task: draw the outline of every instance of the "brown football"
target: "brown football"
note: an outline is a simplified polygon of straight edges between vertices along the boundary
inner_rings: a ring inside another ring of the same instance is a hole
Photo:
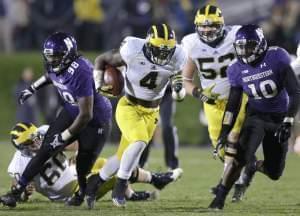
[[[106,85],[110,85],[113,87],[110,93],[115,96],[119,96],[122,92],[124,87],[124,79],[122,74],[120,70],[115,67],[108,65],[107,65],[105,70],[104,73],[104,84]]]

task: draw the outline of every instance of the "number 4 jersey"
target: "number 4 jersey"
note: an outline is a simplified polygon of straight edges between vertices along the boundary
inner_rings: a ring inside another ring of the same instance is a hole
[[[270,47],[263,58],[261,62],[253,66],[245,64],[238,60],[228,67],[227,74],[231,85],[235,87],[240,87],[249,97],[248,101],[248,105],[252,108],[260,112],[266,112],[283,113],[287,111],[288,107],[288,96],[286,91],[284,87],[285,77],[286,77],[285,70],[290,64],[290,57],[288,53],[283,49],[278,47]]]
[[[203,89],[215,85],[212,91],[221,95],[218,97],[221,99],[227,99],[229,94],[230,85],[226,75],[226,71],[227,67],[232,61],[235,57],[233,44],[235,37],[236,33],[241,26],[226,26],[224,30],[225,34],[224,39],[216,47],[212,47],[200,40],[200,39],[197,33],[193,33],[185,36],[182,41],[183,48],[187,51],[189,56],[197,67],[201,85]]]
[[[176,45],[176,50],[169,63],[163,66],[157,65],[149,61],[145,56],[143,52],[143,47],[146,41],[142,39],[134,37],[126,37],[122,43],[120,49],[120,53],[127,66],[125,74],[125,92],[130,95],[143,100],[151,101],[156,100],[162,98],[169,82],[170,77],[182,70],[187,60],[187,53],[183,50],[181,46]]]

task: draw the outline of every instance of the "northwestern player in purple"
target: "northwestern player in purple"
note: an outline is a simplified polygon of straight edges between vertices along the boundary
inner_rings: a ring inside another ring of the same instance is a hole
[[[112,112],[111,105],[108,99],[96,93],[92,72],[93,68],[92,64],[85,58],[78,54],[76,41],[71,35],[61,32],[57,32],[47,38],[44,43],[43,52],[45,63],[46,74],[33,83],[29,88],[21,92],[19,99],[21,105],[28,98],[38,90],[48,84],[53,84],[57,89],[64,103],[62,111],[59,113],[55,121],[51,124],[40,149],[36,156],[31,160],[18,182],[17,186],[5,195],[0,198],[0,200],[3,204],[11,207],[15,207],[18,200],[27,185],[40,170],[48,159],[74,141],[78,140],[79,146],[76,162],[77,176],[80,189],[67,203],[69,205],[80,205],[83,201],[85,193],[86,183],[86,177],[95,161],[102,149],[110,131],[110,123]],[[58,173],[49,173],[47,177],[50,184],[59,178]],[[65,169],[62,165],[60,168]]]
[[[227,195],[232,186],[239,176],[242,167],[246,164],[252,163],[257,149],[262,142],[263,150],[264,160],[256,161],[255,166],[256,170],[263,173],[273,180],[278,180],[282,174],[285,166],[285,161],[290,134],[295,115],[299,107],[300,93],[300,89],[299,84],[293,70],[290,65],[290,59],[289,55],[283,48],[277,47],[268,47],[262,31],[258,26],[252,25],[245,25],[237,31],[234,46],[238,59],[229,66],[227,70],[227,75],[230,81],[231,87],[229,99],[223,119],[222,130],[218,140],[221,143],[226,143],[228,134],[236,119],[241,101],[243,91],[249,98],[246,113],[246,117],[239,142],[235,144],[230,144],[227,142],[226,153],[232,156],[233,160],[228,164],[224,171],[222,180],[217,189],[216,196],[208,208],[215,209],[222,209]]]

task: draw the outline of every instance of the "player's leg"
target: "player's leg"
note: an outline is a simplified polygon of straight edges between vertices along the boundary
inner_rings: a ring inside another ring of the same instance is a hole
[[[268,131],[263,141],[263,145],[264,161],[260,161],[257,163],[259,167],[258,166],[258,171],[262,172],[263,173],[273,180],[278,180],[282,174],[285,167],[286,153],[287,155],[288,147],[288,142],[280,143],[278,142],[277,137],[274,137],[274,131]]]
[[[120,167],[117,174],[117,182],[112,194],[112,198],[113,202],[116,206],[125,206],[125,191],[127,187],[127,182],[130,177],[133,170],[137,165],[140,158],[141,154],[148,143],[152,138],[154,131],[156,127],[158,115],[158,108],[147,108],[140,106],[134,106],[130,103],[128,103],[123,106],[119,106],[119,110],[117,107],[116,118],[119,126],[123,136],[129,141],[129,144],[122,154],[120,162]],[[121,155],[118,153],[119,157]]]
[[[177,129],[173,122],[173,116],[175,113],[176,108],[176,104],[173,100],[172,97],[171,92],[166,92],[166,93],[163,98],[162,102],[160,106],[160,123],[162,131],[162,137],[165,149],[164,154],[165,158],[165,162],[168,168],[173,169],[174,169],[178,168],[179,164],[178,157],[178,151],[179,145],[178,140]]]
[[[148,160],[152,145],[153,145],[153,139],[151,139],[151,140],[146,147],[143,152],[140,158],[139,164],[140,165],[138,166],[143,168],[146,164]]]
[[[208,208],[217,209],[223,209],[225,201],[227,195],[234,183],[238,178],[240,174],[242,167],[253,159],[254,155],[264,136],[264,121],[259,118],[260,117],[255,116],[251,116],[246,118],[243,130],[241,134],[240,142],[239,143],[236,156],[230,161],[229,159],[224,171],[223,176],[221,183],[218,187],[217,191],[216,196]],[[229,153],[230,154],[235,151],[230,150]]]
[[[103,123],[102,125],[96,126],[92,126],[88,125],[87,127],[82,130],[78,138],[79,147],[78,152],[76,159],[77,181],[78,179],[79,190],[71,199],[67,201],[67,205],[77,206],[81,205],[84,200],[85,193],[86,189],[86,177],[90,172],[98,156],[101,152],[110,132],[110,123]]]
[[[73,120],[65,110],[62,110],[56,119],[50,126],[46,134],[41,147],[39,151],[37,152],[36,156],[32,158],[25,169],[24,173],[20,178],[15,188],[11,188],[13,190],[6,195],[1,197],[2,202],[5,204],[5,200],[13,205],[16,205],[16,201],[20,195],[24,190],[27,184],[39,173],[43,166],[42,165],[52,156],[59,151],[60,151],[66,146],[60,146],[53,148],[50,144],[53,140],[53,136],[58,133],[59,133],[68,127],[73,121]]]

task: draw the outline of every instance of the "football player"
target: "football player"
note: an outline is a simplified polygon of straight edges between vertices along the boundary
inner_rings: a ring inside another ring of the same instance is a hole
[[[123,207],[126,205],[125,198],[125,191],[129,177],[137,165],[141,154],[153,135],[158,120],[159,106],[161,100],[170,81],[172,86],[173,96],[176,100],[183,100],[185,93],[182,77],[180,73],[187,60],[187,55],[181,47],[177,45],[174,31],[166,24],[152,25],[148,31],[146,39],[131,37],[126,37],[122,43],[120,49],[109,51],[97,57],[95,61],[95,78],[96,86],[101,91],[107,92],[111,86],[107,86],[103,85],[103,71],[106,64],[114,66],[119,66],[126,65],[125,80],[125,95],[119,100],[116,111],[116,120],[122,134],[119,147],[115,155],[110,158],[98,175],[95,175],[89,178],[86,194],[87,196],[86,200],[89,208],[93,208],[95,199],[95,191],[117,171],[117,181],[112,194],[112,198],[113,204],[119,207]]]
[[[18,180],[16,187],[12,188],[10,192],[0,198],[4,205],[16,206],[16,202],[26,187],[41,170],[44,164],[51,157],[77,139],[79,147],[76,162],[77,178],[80,189],[80,193],[75,194],[74,199],[70,200],[70,205],[75,205],[83,201],[86,185],[86,178],[103,147],[109,133],[112,110],[110,101],[96,92],[95,85],[93,79],[93,65],[84,57],[78,54],[77,49],[77,44],[73,36],[62,32],[58,32],[49,36],[45,41],[43,47],[43,55],[45,62],[45,66],[46,74],[41,77],[36,81],[27,89],[21,92],[19,102],[22,104],[32,95],[41,88],[49,84],[53,84],[57,89],[64,103],[63,108],[55,120],[51,123],[41,147],[37,153],[28,164],[23,173]]]
[[[221,133],[218,139],[220,143],[226,138],[229,132],[235,123],[242,97],[243,91],[249,97],[245,120],[239,143],[227,147],[235,159],[225,168],[223,178],[216,192],[216,196],[209,207],[213,209],[222,209],[228,192],[239,175],[241,167],[253,159],[258,147],[262,142],[263,150],[264,160],[258,160],[255,164],[256,170],[263,173],[273,180],[278,180],[282,174],[285,166],[285,160],[288,147],[288,140],[294,120],[294,117],[299,108],[300,96],[300,86],[293,70],[290,64],[290,56],[283,48],[277,47],[268,47],[262,29],[255,25],[245,25],[238,30],[234,43],[235,49],[238,59],[231,65],[227,68],[227,73],[231,86],[229,98],[223,120]]]
[[[187,63],[183,70],[184,83],[187,93],[204,102],[204,112],[207,119],[209,135],[214,149],[214,155],[219,157],[223,162],[225,158],[225,165],[231,160],[230,153],[224,155],[224,143],[217,144],[217,140],[221,130],[223,116],[228,98],[230,86],[226,73],[226,69],[231,62],[235,59],[235,56],[233,44],[236,32],[241,26],[229,26],[224,24],[224,19],[221,10],[217,6],[211,5],[205,5],[197,11],[194,21],[195,27],[195,33],[187,35],[182,39],[182,44],[189,54],[189,58]],[[231,201],[236,201],[241,200],[242,196],[254,175],[253,166],[249,165],[245,169],[240,179],[237,183],[235,188],[236,190]],[[248,99],[244,95],[241,108],[235,124],[229,135],[228,142],[233,143],[238,141],[240,131],[244,120],[245,112],[245,106]],[[200,87],[192,81],[196,70],[200,79]],[[210,190],[214,193],[215,187]]]
[[[78,192],[78,186],[76,169],[75,164],[72,160],[68,160],[66,156],[63,152],[59,152],[50,158],[43,166],[41,170],[33,179],[33,183],[27,186],[26,189],[22,195],[23,200],[27,200],[34,190],[35,190],[52,201],[66,201],[76,192]],[[11,139],[12,143],[17,150],[14,155],[9,165],[8,170],[9,175],[13,178],[13,188],[26,167],[26,166],[39,149],[49,127],[48,125],[44,125],[38,128],[34,125],[30,123],[19,123],[11,130]],[[180,177],[181,173],[176,172],[160,173],[153,173],[139,168],[134,170],[133,174],[130,179],[131,183],[138,182],[149,183],[158,189],[162,189],[168,184],[176,180]],[[148,200],[155,197],[156,193],[145,191],[134,191],[128,186],[125,194],[127,200],[137,201]],[[96,198],[98,199],[102,197],[113,188],[116,178],[112,178],[106,182],[96,194]],[[99,157],[96,161],[91,172],[96,174],[101,169],[106,162],[106,159]],[[76,142],[72,143],[74,144],[69,145],[67,150],[77,151]]]

